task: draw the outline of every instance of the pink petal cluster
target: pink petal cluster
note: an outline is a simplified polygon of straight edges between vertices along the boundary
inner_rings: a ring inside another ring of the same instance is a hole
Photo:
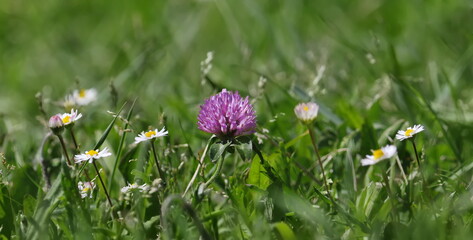
[[[198,128],[203,131],[214,134],[222,139],[232,139],[239,136],[251,134],[255,132],[256,126],[256,115],[252,105],[250,103],[248,97],[243,99],[238,92],[233,92],[223,89],[221,92],[207,99],[203,105],[201,105],[201,109],[198,116]]]

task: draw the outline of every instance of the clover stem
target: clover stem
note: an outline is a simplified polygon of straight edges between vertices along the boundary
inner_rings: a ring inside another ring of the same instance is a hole
[[[219,174],[220,174],[223,167],[223,164],[225,156],[225,152],[224,151],[222,155],[219,159],[216,166],[216,169],[212,175],[204,185],[204,188],[207,188],[210,183],[212,183]]]

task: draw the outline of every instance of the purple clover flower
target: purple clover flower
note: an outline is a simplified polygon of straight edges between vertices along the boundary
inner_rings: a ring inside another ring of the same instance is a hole
[[[251,134],[255,132],[256,124],[256,115],[252,105],[249,102],[248,96],[243,99],[238,92],[233,92],[223,89],[221,92],[207,99],[201,107],[198,118],[198,128],[203,131],[214,134],[223,140],[233,139],[236,137]]]

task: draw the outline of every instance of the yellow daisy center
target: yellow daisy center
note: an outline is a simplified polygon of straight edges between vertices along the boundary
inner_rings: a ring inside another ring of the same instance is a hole
[[[91,150],[86,153],[87,155],[94,156],[98,154],[98,152],[94,150]]]
[[[409,137],[411,136],[411,134],[415,131],[412,129],[408,129],[405,131],[405,135]]]
[[[84,98],[86,94],[85,90],[81,89],[79,92],[79,97]]]
[[[145,136],[148,138],[153,137],[151,136],[156,135],[156,131],[149,131],[145,133]]]
[[[62,120],[63,123],[66,124],[70,122],[71,121],[71,117],[69,116],[65,116]]]
[[[303,110],[307,112],[309,109],[309,107],[308,106],[305,106],[304,105]]]
[[[379,149],[380,150],[377,150],[373,151],[373,156],[375,160],[376,160],[382,157],[383,155],[384,157],[384,153],[383,151]]]
[[[89,187],[85,187],[82,191],[85,192],[87,192],[91,189]]]

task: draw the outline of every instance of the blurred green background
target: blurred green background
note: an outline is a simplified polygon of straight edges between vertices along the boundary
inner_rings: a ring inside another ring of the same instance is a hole
[[[61,1],[45,0],[40,2],[20,1],[1,1],[0,9],[0,109],[12,133],[38,123],[35,117],[40,114],[34,94],[42,93],[47,114],[53,114],[59,111],[56,105],[75,88],[98,88],[102,101],[108,103],[110,111],[115,109],[110,93],[110,82],[114,85],[119,97],[118,103],[138,97],[144,117],[157,118],[159,106],[174,120],[181,119],[185,128],[195,134],[195,118],[201,101],[218,88],[227,88],[254,96],[260,74],[271,80],[267,86],[266,100],[274,107],[270,113],[265,103],[258,105],[260,126],[264,124],[279,112],[291,112],[294,103],[311,97],[334,111],[351,125],[359,128],[363,117],[373,117],[372,121],[387,123],[403,118],[415,122],[421,114],[427,114],[428,120],[434,124],[433,111],[445,120],[468,126],[472,121],[472,63],[473,52],[471,23],[473,19],[471,1],[383,1],[379,0],[345,1],[254,1],[250,0],[232,1]],[[214,52],[213,67],[209,75],[215,87],[208,83],[203,85],[200,64],[210,50]],[[405,82],[418,91],[421,97],[409,91]],[[24,141],[38,141],[32,137]]]

